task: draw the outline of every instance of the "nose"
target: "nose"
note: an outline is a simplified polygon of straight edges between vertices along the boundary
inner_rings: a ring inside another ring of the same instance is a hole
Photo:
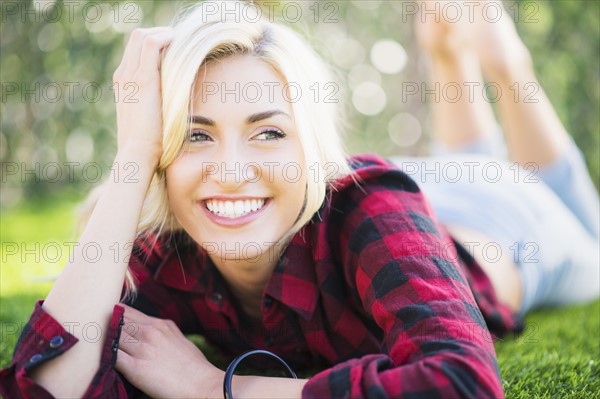
[[[239,163],[239,158],[227,158],[227,160],[221,162],[220,166],[220,184],[225,187],[236,188],[242,184],[245,180],[242,171],[242,166],[240,161]]]
[[[248,162],[247,157],[247,151],[242,143],[236,140],[229,140],[220,144],[215,161],[211,165],[211,170],[206,172],[225,191],[234,191],[238,189],[249,181],[254,181],[257,175],[257,171],[252,162]]]

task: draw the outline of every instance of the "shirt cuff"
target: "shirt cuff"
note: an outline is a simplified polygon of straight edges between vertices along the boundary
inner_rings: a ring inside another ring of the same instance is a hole
[[[3,371],[0,380],[9,375],[9,369],[13,368],[16,386],[9,387],[24,393],[47,393],[42,387],[38,385],[28,376],[28,372],[35,367],[62,354],[75,345],[79,340],[65,328],[84,328],[89,339],[98,340],[105,339],[100,360],[100,367],[83,397],[97,397],[102,389],[101,385],[112,378],[106,378],[113,370],[116,363],[119,339],[123,322],[124,307],[117,304],[114,307],[108,330],[105,335],[98,324],[92,323],[84,325],[76,324],[63,326],[42,308],[43,300],[38,300],[29,321],[23,330],[16,345],[11,366]]]
[[[24,367],[28,370],[53,358],[60,355],[69,349],[79,341],[75,336],[70,333],[55,319],[42,308],[43,300],[37,301],[29,322],[21,334],[13,355],[14,363]],[[122,316],[124,312],[124,307],[115,304],[106,337],[103,337],[99,324],[73,325],[74,328],[84,328],[93,340],[106,339],[101,358],[101,365],[113,365],[116,361],[116,355],[121,328],[123,321]],[[67,323],[65,327],[71,327]]]

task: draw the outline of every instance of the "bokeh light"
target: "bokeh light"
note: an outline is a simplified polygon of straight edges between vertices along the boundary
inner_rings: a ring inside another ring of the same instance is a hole
[[[43,27],[38,34],[37,39],[39,49],[45,52],[49,52],[55,49],[62,44],[64,37],[64,30],[61,24],[48,24]]]
[[[387,102],[387,97],[382,87],[376,83],[370,82],[364,82],[359,84],[353,89],[352,102],[357,111],[365,115],[373,116],[379,114],[384,108]]]
[[[369,65],[365,64],[358,64],[353,67],[348,74],[347,80],[349,88],[355,88],[359,84],[365,82],[372,82],[381,85],[381,75],[376,69]]]
[[[348,69],[364,60],[365,56],[365,48],[360,42],[352,38],[346,38],[332,48],[332,53],[333,59],[337,66]]]
[[[388,133],[391,140],[397,145],[401,147],[409,147],[415,145],[421,137],[422,131],[421,123],[419,121],[416,117],[409,113],[398,113],[389,120],[388,127]]]
[[[382,40],[375,43],[371,49],[370,57],[373,64],[377,69],[383,73],[390,74],[395,74],[401,71],[406,66],[407,56],[405,49],[400,44],[394,40],[388,39]]]
[[[75,162],[84,163],[92,161],[94,153],[94,143],[88,131],[82,128],[77,128],[70,133],[66,142],[66,157],[71,162]]]
[[[364,10],[368,10],[370,11],[375,10],[379,8],[381,4],[381,0],[352,0],[352,5],[359,9]]]

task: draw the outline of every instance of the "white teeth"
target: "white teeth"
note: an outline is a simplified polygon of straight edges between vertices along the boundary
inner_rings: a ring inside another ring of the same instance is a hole
[[[234,203],[234,210],[235,216],[241,216],[243,213],[244,215],[244,201],[239,200]]]
[[[234,216],[234,203],[229,201],[226,201],[225,204],[225,214]]]
[[[235,201],[220,201],[212,199],[206,201],[206,208],[211,212],[220,216],[230,218],[236,218],[258,210],[264,206],[265,199],[239,200]]]

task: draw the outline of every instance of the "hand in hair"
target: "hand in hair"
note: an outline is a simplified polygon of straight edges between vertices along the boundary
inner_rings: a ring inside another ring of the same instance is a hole
[[[152,161],[157,164],[162,153],[162,123],[160,65],[162,51],[168,46],[173,37],[173,29],[169,27],[157,27],[145,29],[135,29],[131,34],[121,62],[113,76],[113,81],[115,85],[115,99],[117,107],[118,150],[151,157]]]

